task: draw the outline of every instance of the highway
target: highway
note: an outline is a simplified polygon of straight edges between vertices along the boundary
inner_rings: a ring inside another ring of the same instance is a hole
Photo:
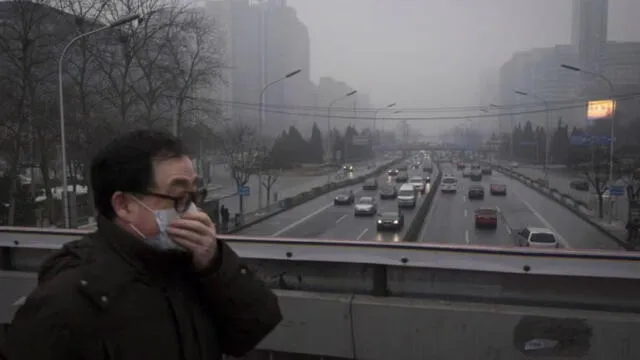
[[[239,235],[268,236],[273,236],[293,238],[313,238],[339,240],[350,240],[392,242],[400,242],[413,219],[415,213],[422,202],[424,195],[420,195],[416,209],[403,209],[405,224],[402,231],[396,232],[387,231],[379,233],[376,228],[376,217],[354,217],[354,206],[337,206],[333,204],[334,197],[339,193],[353,189],[357,199],[362,196],[372,196],[377,199],[379,212],[397,210],[397,200],[380,200],[377,191],[366,191],[362,189],[362,183],[330,193],[273,217],[240,232]],[[378,179],[379,185],[396,182],[394,178],[384,175]],[[421,170],[410,170],[408,176],[421,175]],[[432,188],[428,183],[427,192]],[[435,178],[435,172],[431,176]]]
[[[622,250],[615,242],[565,208],[524,185],[495,171],[490,175],[484,175],[481,183],[485,188],[485,200],[468,200],[467,195],[468,188],[472,183],[470,179],[462,177],[462,173],[449,164],[442,164],[442,172],[455,174],[458,179],[458,193],[452,194],[437,193],[419,238],[420,242],[497,246],[515,246],[514,231],[525,226],[545,227],[555,232],[562,247],[568,248]],[[480,207],[495,207],[499,209],[500,216],[497,229],[476,229],[474,223],[474,210]],[[507,196],[494,196],[489,193],[490,183],[502,183],[507,185]]]

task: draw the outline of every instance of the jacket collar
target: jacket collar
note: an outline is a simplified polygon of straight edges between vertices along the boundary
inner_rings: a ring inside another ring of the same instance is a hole
[[[142,239],[121,228],[120,226],[100,215],[97,219],[98,230],[97,231],[97,240],[102,242],[129,264],[136,269],[145,273],[155,275],[172,273],[175,271],[182,271],[190,266],[190,256],[186,253],[175,251],[164,251],[156,249],[150,246]]]

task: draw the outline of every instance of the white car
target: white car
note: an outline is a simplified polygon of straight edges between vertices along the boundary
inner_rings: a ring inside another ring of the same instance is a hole
[[[415,190],[419,192],[423,194],[424,194],[426,190],[426,186],[425,182],[423,178],[419,176],[414,176],[409,179],[409,183],[414,186]]]
[[[559,248],[560,246],[556,236],[550,229],[538,227],[526,227],[517,232],[516,237],[519,245],[523,246],[539,248]]]
[[[470,168],[469,167],[465,167],[462,172],[462,176],[465,177],[470,177],[472,174],[472,172]]]
[[[440,187],[440,188],[442,192],[457,192],[457,186],[458,180],[454,177],[444,177],[441,182]]]
[[[374,197],[362,197],[358,199],[355,205],[355,209],[354,210],[355,216],[364,215],[374,216],[377,212],[377,206]]]

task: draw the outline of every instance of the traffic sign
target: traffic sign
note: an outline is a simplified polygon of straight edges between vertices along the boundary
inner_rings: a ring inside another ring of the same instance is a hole
[[[249,196],[250,194],[250,187],[248,186],[241,186],[237,188],[238,195],[243,196]]]
[[[611,141],[611,137],[602,135],[596,136],[583,136],[575,135],[570,137],[570,144],[573,145],[609,145]],[[615,141],[615,138],[612,139]]]
[[[610,195],[613,196],[623,196],[625,192],[625,190],[624,186],[611,186],[609,190]]]

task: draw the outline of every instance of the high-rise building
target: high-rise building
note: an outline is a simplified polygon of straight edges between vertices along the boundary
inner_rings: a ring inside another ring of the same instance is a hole
[[[607,40],[608,12],[608,0],[573,0],[573,16],[572,21],[571,44],[576,49],[578,56],[578,66],[588,69],[595,72],[600,72],[601,68],[601,60]]]
[[[301,69],[300,73],[293,77],[273,85],[264,94],[264,103],[266,107],[264,122],[265,135],[275,135],[290,125],[299,124],[306,120],[296,115],[304,111],[296,108],[313,105],[313,85],[309,79],[310,57],[310,42],[307,28],[298,18],[294,9],[288,6],[285,0],[221,0],[217,6],[220,15],[225,20],[220,22],[225,26],[228,45],[227,53],[230,69],[229,83],[233,106],[232,119],[258,124],[259,114],[257,105],[260,101],[260,93],[266,85],[297,69]]]

